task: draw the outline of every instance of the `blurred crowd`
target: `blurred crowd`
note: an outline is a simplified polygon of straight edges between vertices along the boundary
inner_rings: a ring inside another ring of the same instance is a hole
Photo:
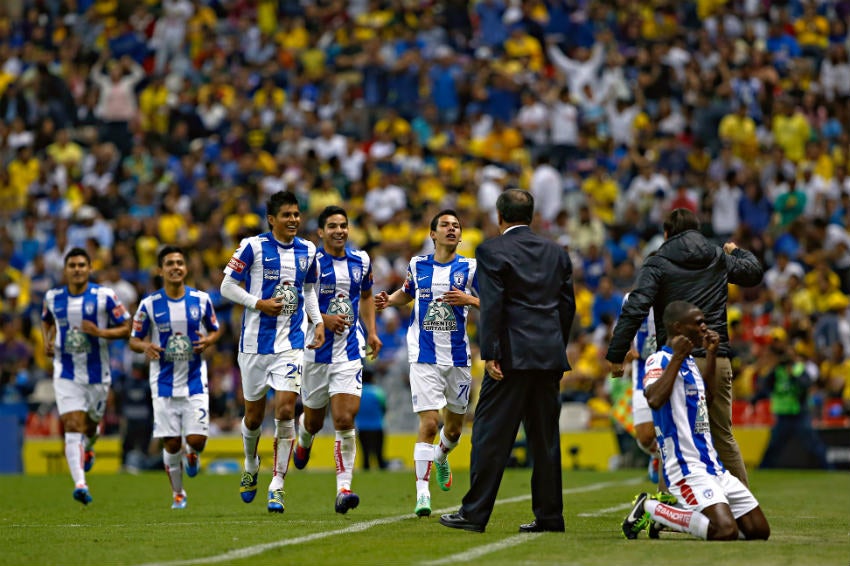
[[[464,222],[460,253],[472,257],[479,242],[497,234],[494,202],[505,186],[528,189],[536,198],[535,229],[567,247],[574,258],[578,317],[569,354],[575,368],[562,383],[564,400],[591,402],[595,414],[610,407],[604,356],[610,331],[642,260],[662,243],[661,220],[672,208],[688,208],[700,215],[705,233],[720,243],[731,239],[754,252],[768,269],[763,286],[730,291],[730,327],[737,354],[736,395],[749,400],[776,354],[770,346],[781,328],[790,352],[814,372],[809,399],[817,417],[843,418],[850,407],[850,75],[847,0],[478,0],[352,0],[5,0],[0,7],[0,354],[3,403],[25,407],[30,434],[55,431],[49,369],[39,331],[42,298],[47,289],[61,283],[63,253],[72,246],[87,248],[99,282],[112,287],[131,311],[157,285],[156,252],[162,244],[178,244],[190,251],[190,285],[210,292],[227,331],[210,363],[211,410],[217,430],[232,431],[241,407],[235,349],[240,313],[218,293],[223,267],[242,237],[266,230],[264,200],[278,190],[294,191],[303,207],[302,234],[315,240],[315,217],[326,205],[339,204],[350,212],[352,244],[367,250],[374,259],[376,291],[398,288],[410,256],[431,250],[427,224],[438,209],[455,207]],[[385,350],[374,368],[388,392],[388,428],[413,427],[406,384],[405,313],[390,309],[378,318]],[[107,419],[114,425],[144,404],[145,365],[121,342],[112,345],[116,395]]]

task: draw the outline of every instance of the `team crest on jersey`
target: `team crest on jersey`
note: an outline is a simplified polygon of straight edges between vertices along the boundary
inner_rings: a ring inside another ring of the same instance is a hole
[[[70,329],[66,335],[65,340],[64,349],[67,353],[74,354],[84,353],[87,354],[91,352],[91,344],[87,335],[78,328],[76,327]]]
[[[352,278],[355,283],[360,283],[360,282],[362,278],[362,272],[361,268],[357,267],[353,268],[352,267],[351,275],[352,273]]]
[[[191,319],[196,321],[200,319],[200,310],[198,306],[191,306],[189,310],[189,315]]]
[[[341,293],[333,298],[330,303],[328,309],[327,314],[332,315],[341,315],[345,316],[346,323],[350,325],[354,324],[354,310],[353,305],[349,298],[344,295]]]
[[[458,271],[453,274],[453,280],[456,287],[461,288],[464,286],[465,278],[465,273]]]
[[[178,333],[168,337],[165,350],[165,360],[170,362],[181,361],[187,361],[191,359],[193,352],[192,344],[188,336]]]
[[[423,329],[427,331],[438,331],[449,332],[458,330],[457,321],[452,307],[439,298],[429,304],[423,323]]]
[[[296,288],[287,281],[285,281],[277,284],[272,293],[272,298],[282,298],[283,307],[281,313],[283,315],[291,315],[295,313],[298,307],[298,294]]]
[[[302,271],[306,271],[307,267],[307,258],[305,257],[299,257],[298,260],[298,265],[300,270]]]
[[[90,315],[94,314],[95,310],[95,304],[90,302],[86,302],[84,306],[84,310],[86,314],[90,316]]]

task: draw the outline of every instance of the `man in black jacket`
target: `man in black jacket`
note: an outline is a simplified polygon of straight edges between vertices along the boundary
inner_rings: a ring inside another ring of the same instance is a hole
[[[686,209],[674,209],[664,224],[665,243],[643,265],[627,301],[624,305],[610,341],[606,358],[612,365],[611,369],[614,376],[619,378],[623,373],[623,362],[638,328],[650,309],[654,309],[658,344],[665,344],[667,339],[662,317],[666,306],[673,301],[686,301],[696,305],[703,311],[708,328],[718,333],[720,338],[715,375],[705,375],[705,352],[701,349],[694,349],[693,354],[706,380],[714,378],[716,395],[709,414],[711,433],[719,458],[727,469],[744,484],[748,485],[746,468],[731,429],[732,376],[726,310],[729,283],[750,287],[761,283],[764,268],[751,252],[739,248],[730,241],[721,248],[707,240],[699,231],[699,221],[694,213]]]
[[[526,191],[511,188],[498,196],[497,207],[501,236],[487,241],[477,248],[481,307],[480,332],[481,357],[485,362],[486,371],[474,417],[471,462],[471,484],[458,513],[442,515],[440,522],[447,527],[483,532],[492,512],[501,480],[521,422],[523,420],[534,467],[531,484],[534,521],[519,527],[520,532],[564,531],[559,424],[559,381],[569,366],[566,355],[566,347],[576,308],[572,278],[572,264],[566,251],[554,243],[533,233],[528,226],[532,219],[534,204],[532,195]]]

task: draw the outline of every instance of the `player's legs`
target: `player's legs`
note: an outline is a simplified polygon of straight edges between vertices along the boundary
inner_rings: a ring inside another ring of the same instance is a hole
[[[58,409],[65,433],[65,456],[75,487],[73,498],[87,505],[92,499],[88,491],[85,475],[87,458],[91,464],[94,458],[91,445],[96,437],[97,426],[105,411],[109,384],[81,384],[65,379],[53,379]]]
[[[760,507],[757,507],[737,520],[739,531],[746,540],[767,540],[770,535],[770,527],[766,518]]]
[[[727,499],[733,516],[736,520],[739,531],[739,538],[750,540],[767,540],[770,535],[770,527],[757,500],[750,490],[737,478],[727,471],[719,479]]]
[[[300,390],[303,367],[303,349],[285,351],[274,356],[268,368],[268,382],[275,391],[275,416],[274,461],[273,473],[269,488],[268,510],[271,512],[284,513],[284,483],[291,456],[296,440],[295,422],[294,418],[296,401]]]
[[[209,434],[209,395],[204,393],[190,396],[185,404],[185,409],[182,413],[182,429],[186,439],[185,452],[185,467],[188,477],[194,477],[198,474],[200,467],[200,455],[203,451]]]
[[[293,462],[298,469],[303,469],[308,463],[314,436],[322,429],[329,402],[328,386],[331,364],[318,363],[306,361],[304,365],[301,387],[302,406],[304,410],[299,420],[297,443],[293,452]]]
[[[186,398],[157,397],[153,399],[154,429],[154,437],[163,440],[163,450],[162,454],[165,471],[169,479],[172,493],[172,509],[184,508],[186,503],[186,495],[183,489],[183,461],[182,438],[182,415],[186,407]]]
[[[414,459],[416,478],[417,503],[414,512],[421,517],[430,515],[430,500],[429,481],[434,458],[434,450],[433,443],[438,431],[440,417],[439,411],[446,406],[445,391],[445,384],[437,366],[433,364],[411,363],[409,377],[413,409],[419,417],[419,424],[416,443],[414,447]]]
[[[438,483],[443,491],[450,490],[453,479],[447,456],[458,444],[469,400],[469,394],[471,387],[471,373],[470,368],[437,366],[446,383],[446,405],[444,413],[444,425],[440,432],[439,441],[434,447],[434,461]]]
[[[716,386],[713,401],[709,408],[709,415],[710,429],[715,449],[719,459],[727,470],[740,480],[744,485],[748,485],[747,471],[738,445],[732,432],[731,412],[732,400],[732,388],[733,374],[729,358],[717,358],[716,362],[715,379]],[[706,363],[704,358],[696,358],[699,371],[704,372]]]
[[[257,449],[261,432],[261,425],[265,414],[266,402],[266,396],[269,386],[266,378],[268,366],[274,356],[255,354],[247,354],[239,352],[238,357],[238,364],[240,368],[243,392],[245,413],[241,423],[241,432],[243,444],[244,462],[244,470],[240,479],[240,493],[242,500],[246,503],[252,502],[256,494],[259,463]]]

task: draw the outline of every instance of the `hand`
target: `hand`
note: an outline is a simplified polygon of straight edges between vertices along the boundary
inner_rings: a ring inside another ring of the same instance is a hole
[[[324,344],[325,338],[325,328],[323,323],[318,323],[315,328],[315,333],[313,342],[307,346],[308,349],[315,350],[319,348]]]
[[[452,306],[464,306],[468,304],[469,296],[464,292],[457,288],[452,288],[449,292],[445,293],[442,297],[443,301]]]
[[[382,291],[375,295],[374,298],[375,307],[377,312],[380,312],[389,306],[389,296],[386,291]]]
[[[493,379],[497,381],[500,381],[505,377],[501,370],[500,362],[496,360],[486,360],[485,363],[485,369],[488,375]]]
[[[711,353],[715,353],[718,349],[720,341],[719,334],[715,331],[709,329],[704,336],[703,341],[703,346],[707,352]]]
[[[369,350],[369,359],[376,360],[382,347],[382,342],[376,334],[370,334],[367,339],[367,343]]]
[[[624,363],[609,363],[609,370],[612,376],[612,377],[619,378],[624,375]],[[627,356],[628,358],[628,353]]]
[[[88,320],[84,320],[81,324],[80,330],[84,333],[91,336],[100,338],[101,333],[101,329],[93,322]]]
[[[160,355],[163,350],[163,348],[157,345],[149,342],[144,351],[145,357],[151,361],[160,359]]]
[[[261,299],[257,301],[255,308],[260,311],[270,316],[279,316],[283,308],[283,301],[282,297],[274,297],[267,299]]]
[[[688,356],[694,347],[693,341],[682,335],[677,335],[671,340],[671,344],[674,354],[683,357]]]
[[[206,350],[206,348],[212,344],[213,342],[208,335],[204,335],[199,337],[199,339],[193,342],[194,347],[193,350],[194,353],[199,354]]]
[[[55,347],[54,340],[51,339],[46,341],[45,346],[45,353],[47,357],[53,357],[55,353]]]
[[[739,247],[733,242],[726,242],[723,247],[724,252],[728,254],[730,254]]]
[[[343,334],[351,325],[348,321],[348,316],[339,314],[333,315],[329,315],[323,314],[322,317],[325,328],[337,334]]]
[[[632,348],[627,353],[624,362],[624,364],[628,364],[637,359],[639,359],[640,355],[637,351],[636,349]]]

